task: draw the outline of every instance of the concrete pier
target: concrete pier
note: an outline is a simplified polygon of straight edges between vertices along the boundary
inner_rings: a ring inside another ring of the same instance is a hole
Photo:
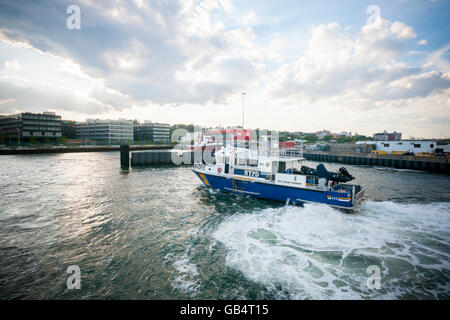
[[[408,169],[426,171],[450,174],[450,165],[446,157],[422,157],[414,156],[392,155],[380,155],[374,156],[370,155],[352,154],[333,154],[322,152],[307,152],[302,155],[308,160],[324,162],[336,162],[346,164],[362,165],[381,166],[391,167],[399,169]]]

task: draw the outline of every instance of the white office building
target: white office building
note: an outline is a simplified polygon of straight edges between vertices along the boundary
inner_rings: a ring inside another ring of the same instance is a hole
[[[124,119],[114,120],[87,119],[86,121],[81,123],[77,123],[77,135],[78,139],[102,142],[106,144],[133,143],[133,121]]]

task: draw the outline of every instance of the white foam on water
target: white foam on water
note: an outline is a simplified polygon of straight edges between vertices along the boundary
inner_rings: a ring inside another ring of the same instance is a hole
[[[193,276],[197,276],[198,275],[198,271],[196,265],[191,263],[187,256],[183,255],[182,257],[174,262],[173,265],[176,270],[181,273],[186,274]]]
[[[227,250],[226,262],[228,266],[237,269],[248,279],[262,284],[279,299],[350,299],[373,298],[393,298],[415,293],[416,288],[404,284],[414,278],[416,282],[425,281],[418,267],[446,272],[450,271],[450,255],[448,243],[450,236],[450,203],[411,204],[365,201],[355,214],[347,214],[328,206],[320,204],[308,204],[303,207],[293,206],[265,209],[261,211],[230,216],[221,223],[213,234],[214,239],[224,244]],[[378,265],[381,270],[381,291],[370,289],[366,285],[369,275],[366,268],[371,265]],[[434,289],[421,294],[435,296],[439,294],[450,295],[450,288],[437,285]]]
[[[180,291],[191,295],[192,296],[196,296],[199,292],[201,284],[198,277],[199,273],[196,265],[192,263],[189,257],[189,252],[191,248],[191,244],[189,244],[186,249],[185,253],[174,262],[173,262],[172,266],[177,270],[178,274],[172,282],[173,288]],[[188,229],[187,232],[190,238],[195,237],[199,230],[199,227]],[[164,258],[169,259],[174,259],[173,255],[170,253]]]
[[[186,254],[185,254],[173,263],[173,267],[177,270],[179,274],[172,283],[172,286],[176,289],[182,292],[190,294],[194,296],[199,293],[200,284],[197,280],[197,276],[199,275],[196,265],[190,262],[190,261]]]
[[[373,169],[379,171],[397,172],[406,172],[423,173],[429,173],[429,172],[421,170],[408,169],[389,167],[382,167],[374,166]]]

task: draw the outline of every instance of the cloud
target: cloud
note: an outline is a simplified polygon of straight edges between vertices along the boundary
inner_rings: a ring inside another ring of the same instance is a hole
[[[81,113],[88,114],[95,114],[104,113],[113,110],[112,107],[101,102],[94,97],[86,97],[81,93],[68,89],[41,83],[30,83],[29,81],[21,79],[14,79],[14,81],[9,81],[4,79],[0,79],[0,99],[2,102],[0,105],[0,113],[11,113],[26,106],[26,110],[32,112],[42,112],[42,110],[62,110],[71,111],[76,110]]]
[[[299,100],[314,101],[318,99],[339,99],[347,101],[349,105],[365,108],[378,108],[377,103],[388,100],[408,99],[416,97],[422,97],[450,88],[450,79],[445,72],[449,69],[429,71],[429,67],[434,64],[427,66],[410,66],[400,61],[407,51],[406,41],[415,37],[412,27],[399,22],[390,22],[379,17],[372,23],[364,26],[356,36],[349,35],[346,30],[337,23],[332,23],[311,28],[311,35],[306,53],[298,60],[290,64],[286,64],[274,73],[273,80],[270,85],[272,96],[277,97],[290,97]]]
[[[168,0],[160,1],[97,1],[84,0],[79,2],[81,10],[81,30],[68,30],[65,26],[65,20],[68,16],[64,11],[71,1],[57,1],[47,0],[36,4],[20,1],[0,3],[0,35],[9,41],[25,43],[43,52],[70,59],[80,66],[82,71],[91,77],[103,79],[105,86],[140,101],[149,101],[157,103],[205,103],[209,101],[222,101],[235,92],[245,83],[255,80],[257,67],[253,61],[237,53],[234,48],[239,47],[248,30],[236,28],[231,30],[225,30],[222,22],[212,18],[215,12],[229,14],[233,10],[232,1],[223,0],[187,1]],[[191,71],[197,76],[185,76]]]
[[[421,39],[423,40],[419,40],[417,43],[417,44],[422,45],[427,45],[428,43],[426,39]]]
[[[379,123],[396,122],[396,115],[406,119],[408,114],[421,114],[420,119],[425,119],[429,111],[448,118],[450,69],[448,59],[448,45],[432,52],[425,39],[416,39],[426,31],[420,24],[418,30],[400,21],[391,21],[377,17],[364,26],[354,25],[355,17],[348,9],[337,24],[329,3],[304,8],[302,13],[293,12],[295,1],[275,12],[273,4],[263,4],[251,11],[240,3],[229,0],[132,0],[79,0],[75,3],[81,7],[81,30],[66,29],[66,8],[75,2],[68,0],[43,0],[39,2],[0,0],[0,113],[18,110],[39,111],[48,109],[69,112],[79,119],[84,115],[126,116],[135,118],[134,109],[152,118],[155,114],[166,121],[183,116],[186,122],[193,121],[189,117],[196,113],[205,122],[235,124],[236,112],[229,111],[241,103],[240,92],[249,92],[246,98],[246,121],[254,121],[255,127],[270,126],[275,123],[298,130],[307,125],[314,131],[325,125],[332,128],[338,118],[340,124],[355,128],[365,121],[365,131],[369,132],[372,119],[382,110],[383,116]],[[308,117],[308,124],[298,124],[298,117]],[[319,24],[312,13],[319,12],[323,8]],[[332,119],[324,120],[324,114],[333,114]],[[421,44],[423,51],[413,51]],[[310,15],[315,19],[298,19]],[[413,118],[404,125],[412,126]]]
[[[22,67],[18,61],[16,60],[18,59],[16,59],[9,61],[10,60],[6,60],[4,63],[5,68],[7,69],[16,71],[21,69]]]
[[[242,22],[244,25],[248,25],[253,23],[257,20],[257,16],[255,12],[253,10],[249,12],[249,13],[242,17]]]
[[[397,38],[402,39],[412,39],[418,36],[414,33],[413,28],[401,22],[395,21],[391,26],[391,31],[398,36],[397,37]]]

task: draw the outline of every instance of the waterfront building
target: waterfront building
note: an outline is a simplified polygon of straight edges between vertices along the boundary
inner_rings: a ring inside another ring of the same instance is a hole
[[[67,139],[77,139],[77,128],[76,121],[66,120],[61,120],[61,127],[62,137],[64,137]]]
[[[138,124],[134,126],[134,140],[137,142],[144,142],[165,143],[170,143],[170,124],[155,123],[147,121],[142,124]]]
[[[400,141],[402,136],[402,134],[395,131],[392,133],[388,133],[386,130],[382,133],[375,133],[373,136],[373,140],[378,141]]]
[[[325,130],[324,128],[324,130],[316,132],[315,134],[319,139],[323,139],[326,135],[327,136],[331,135],[331,132],[329,130]]]
[[[450,140],[439,140],[441,141],[437,141],[437,145],[435,151],[435,153],[440,154],[450,155]]]
[[[367,154],[372,152],[372,150],[375,150],[375,146],[371,143],[367,143],[363,142],[365,143],[356,143],[358,144],[350,143],[329,143],[328,146],[328,150],[330,153],[339,154]]]
[[[85,122],[77,123],[77,136],[80,140],[102,142],[109,145],[112,144],[129,143],[133,143],[133,124],[132,120],[121,119],[117,120],[110,120],[88,119]]]
[[[403,140],[399,141],[359,141],[355,144],[371,144],[375,145],[375,149],[384,153],[391,154],[397,154],[410,153],[415,155],[428,154],[433,154],[436,152],[436,148],[439,148],[436,141],[430,140]]]
[[[35,113],[26,112],[10,115],[4,115],[0,116],[0,134],[3,141],[0,143],[19,144],[22,142],[29,142],[34,139],[41,142],[46,141],[58,141],[61,137],[61,116],[57,115],[53,112]]]

